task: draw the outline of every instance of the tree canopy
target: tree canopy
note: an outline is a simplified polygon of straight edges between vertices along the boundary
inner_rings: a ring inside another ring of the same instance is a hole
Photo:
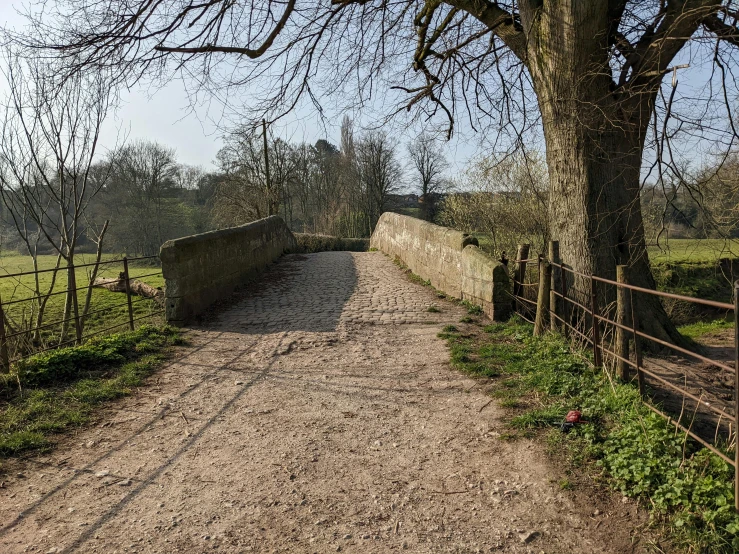
[[[443,125],[449,137],[463,118],[469,127],[493,134],[493,146],[523,147],[531,130],[544,135],[549,176],[548,215],[551,237],[560,241],[563,258],[578,271],[614,278],[617,264],[630,264],[639,286],[654,287],[648,262],[640,200],[640,178],[650,164],[660,178],[671,172],[680,180],[681,164],[674,140],[682,136],[689,143],[699,137],[722,141],[728,152],[737,137],[733,109],[736,99],[737,10],[732,0],[323,0],[40,0],[28,9],[30,30],[10,38],[36,56],[40,51],[56,59],[64,75],[86,70],[111,71],[127,86],[143,78],[168,79],[177,74],[198,85],[198,90],[233,106],[241,118],[276,120],[307,101],[322,114],[326,106],[378,105],[387,118],[404,111],[430,125]],[[657,301],[640,303],[643,325],[666,339],[678,337]],[[704,86],[677,87],[680,69],[703,67]]]
[[[380,92],[394,91],[395,110],[409,108],[424,116],[443,115],[452,131],[455,120],[464,115],[473,127],[519,120],[519,131],[536,119],[533,94],[542,95],[542,86],[536,84],[542,63],[553,57],[568,58],[568,65],[583,83],[596,78],[608,81],[609,96],[625,110],[636,110],[659,86],[679,52],[691,41],[708,43],[707,51],[693,50],[688,56],[712,54],[721,71],[732,77],[733,54],[721,44],[737,45],[736,8],[731,0],[600,0],[562,2],[535,0],[495,2],[488,0],[330,0],[251,0],[239,3],[223,0],[39,0],[27,9],[32,30],[14,38],[26,45],[55,52],[69,69],[113,67],[127,83],[147,75],[168,77],[176,71],[198,82],[207,92],[225,100],[234,87],[252,86],[260,92],[258,101],[251,97],[247,107],[255,114],[277,117],[293,109],[301,98],[320,105],[327,94],[340,95],[345,103],[364,103]],[[547,48],[547,36],[562,34],[555,49]]]

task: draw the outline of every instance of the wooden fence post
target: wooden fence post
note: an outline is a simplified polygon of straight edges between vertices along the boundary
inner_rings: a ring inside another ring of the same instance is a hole
[[[735,389],[734,394],[735,408],[734,435],[735,447],[735,457],[734,461],[735,477],[735,510],[739,513],[739,322],[739,280],[734,283],[734,335]]]
[[[523,285],[525,277],[527,262],[520,260],[526,260],[528,256],[530,245],[528,244],[520,244],[517,246],[516,265],[514,272],[514,282],[513,291],[514,297],[523,296]]]
[[[633,290],[629,289],[629,302],[631,309],[631,323],[635,357],[635,361],[640,397],[645,398],[645,388],[644,375],[642,371],[642,359],[640,347],[640,340],[637,334],[638,324],[637,316],[634,309]]]
[[[546,328],[546,323],[550,316],[550,291],[552,267],[548,260],[541,258],[539,264],[539,287],[536,313],[534,329],[534,335],[538,336],[542,334]]]
[[[630,369],[629,365],[625,360],[629,360],[629,334],[625,328],[629,323],[628,319],[631,312],[630,303],[630,289],[617,286],[616,324],[617,323],[615,334],[615,351],[618,356],[616,359],[616,373],[619,378],[624,381],[628,381],[630,377]],[[616,281],[620,284],[628,284],[629,279],[628,266],[619,264],[616,268]]]
[[[72,306],[74,317],[75,326],[76,344],[80,345],[82,341],[82,330],[80,322],[77,292],[75,268],[74,264],[69,264],[68,269],[69,273],[68,280],[69,291],[72,296]]]
[[[563,329],[565,337],[569,338],[570,334],[570,330],[572,315],[572,306],[569,301],[568,296],[568,288],[567,273],[564,268],[564,262],[561,261],[562,268],[561,269],[560,290],[562,303],[562,307]]]
[[[127,300],[128,317],[129,321],[129,327],[132,332],[134,329],[134,322],[132,304],[131,294],[130,289],[130,281],[128,265],[128,261],[127,257],[123,257],[124,276],[125,288]]]
[[[564,320],[562,307],[565,302],[557,297],[557,284],[561,283],[562,273],[561,268],[553,265],[551,271],[550,294],[550,328],[553,330],[560,329],[563,325],[558,318]],[[549,261],[556,264],[561,264],[558,241],[549,241]]]
[[[591,276],[591,317],[592,339],[593,349],[594,365],[597,367],[601,367],[602,363],[601,359],[600,342],[600,336],[599,321],[598,317],[599,313],[598,308],[596,280]]]
[[[0,373],[9,373],[10,367],[8,348],[6,336],[4,311],[0,298]]]

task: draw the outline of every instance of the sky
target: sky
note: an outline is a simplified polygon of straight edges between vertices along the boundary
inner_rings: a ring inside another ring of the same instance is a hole
[[[215,102],[208,106],[193,107],[182,81],[173,81],[160,88],[138,88],[123,92],[120,107],[106,120],[101,139],[102,150],[113,148],[123,140],[130,141],[142,139],[154,141],[175,149],[178,161],[185,164],[202,166],[206,169],[215,169],[215,156],[222,144],[221,138],[225,129],[221,122],[219,106]],[[334,120],[322,121],[315,114],[301,108],[273,128],[274,134],[289,141],[314,143],[324,137],[335,144],[339,144],[341,115],[337,113]],[[464,118],[457,118],[458,129],[452,141],[444,143],[445,156],[451,164],[450,177],[459,176],[469,161],[481,152],[480,144],[485,137],[466,128]],[[24,24],[23,17],[15,12],[28,0],[0,0],[0,25],[20,30]],[[387,128],[391,136],[400,143],[399,154],[407,166],[405,144],[422,130],[418,125],[411,129],[406,129],[401,125],[393,125]],[[710,79],[707,69],[694,67],[681,71],[682,87],[693,82],[702,86]],[[694,144],[687,143],[687,158],[697,159],[702,153]],[[0,96],[4,85],[0,81]]]
[[[129,140],[144,139],[157,141],[176,149],[178,160],[191,165],[200,165],[210,168],[220,145],[219,132],[216,126],[208,120],[208,113],[203,110],[194,114],[190,110],[188,97],[181,83],[173,83],[161,89],[147,89],[141,88],[123,93],[121,106],[106,122],[101,139],[103,149],[113,148],[124,136]],[[23,18],[17,15],[16,9],[22,4],[15,0],[0,0],[0,25],[20,29],[23,24]]]
[[[221,145],[224,126],[220,124],[220,111],[218,105],[192,107],[187,91],[181,81],[173,81],[163,87],[141,87],[122,93],[120,106],[106,121],[101,138],[102,151],[112,149],[123,140],[127,142],[140,139],[155,141],[175,149],[178,161],[185,164],[201,166],[207,169],[215,169],[214,160]],[[335,144],[339,144],[341,115],[328,122],[322,121],[313,113],[303,112],[281,122],[272,130],[277,136],[292,141],[314,143],[324,137]],[[459,136],[445,144],[446,156],[452,164],[452,174],[457,174],[477,151],[477,139]],[[16,12],[24,5],[24,0],[0,0],[0,25],[18,30],[22,29],[25,20]],[[405,144],[418,133],[418,129],[403,133],[393,129],[393,136],[400,144],[399,154],[405,159]],[[5,85],[0,81],[0,95]]]

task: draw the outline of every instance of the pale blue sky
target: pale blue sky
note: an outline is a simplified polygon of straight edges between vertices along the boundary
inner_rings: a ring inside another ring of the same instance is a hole
[[[179,83],[174,83],[162,89],[140,89],[123,93],[121,108],[110,117],[106,123],[101,142],[104,149],[114,147],[118,136],[126,136],[130,139],[144,138],[154,140],[175,148],[180,161],[195,165],[210,166],[220,146],[217,128],[208,121],[207,112],[195,115],[190,113],[187,95]],[[21,28],[24,20],[16,14],[14,8],[22,4],[16,0],[0,0],[0,25]]]
[[[182,82],[174,81],[162,88],[142,87],[123,93],[121,106],[106,122],[101,141],[103,149],[113,148],[122,136],[129,140],[144,139],[156,141],[176,149],[178,160],[184,163],[212,168],[215,156],[221,145],[221,109],[217,104],[192,108],[189,97]],[[290,120],[282,121],[274,130],[277,135],[289,140],[313,143],[320,138],[326,138],[338,145],[341,116],[337,114],[326,123],[310,112],[299,112]],[[446,145],[447,156],[453,163],[455,174],[463,167],[468,159],[476,153],[479,137],[460,135]],[[24,24],[23,18],[16,13],[16,9],[24,4],[24,0],[0,0],[0,25],[20,30]],[[404,130],[399,127],[392,129],[392,136],[401,143],[401,155],[405,155],[405,145],[420,129]],[[5,84],[0,81],[0,93]]]
[[[121,106],[106,123],[101,142],[103,149],[114,147],[121,137],[131,140],[142,139],[153,140],[176,149],[179,162],[210,168],[221,145],[221,136],[225,125],[221,125],[221,108],[217,103],[193,108],[182,81],[174,81],[162,88],[139,88],[123,93]],[[291,119],[282,121],[274,130],[277,135],[288,140],[312,142],[324,137],[338,145],[341,113],[332,114],[327,121],[322,121],[313,113],[299,108]],[[474,133],[467,127],[464,118],[460,116],[456,134],[452,141],[445,143],[446,156],[452,164],[451,176],[459,176],[469,159],[480,152],[480,142],[485,138],[484,134]],[[681,57],[694,62],[693,67],[680,72],[681,91],[689,97],[705,86],[710,77],[706,67],[700,53],[688,49]],[[27,0],[0,0],[0,26],[22,29],[24,19],[16,14],[15,9]],[[422,130],[418,125],[406,130],[401,121],[386,128],[394,139],[401,143],[400,153],[405,158],[405,143]],[[684,146],[683,156],[696,162],[708,151],[716,149],[709,141],[688,141]],[[0,81],[0,95],[4,84]]]

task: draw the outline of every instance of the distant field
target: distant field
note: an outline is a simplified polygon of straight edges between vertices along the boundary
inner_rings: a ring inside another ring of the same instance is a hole
[[[718,239],[672,239],[663,242],[658,245],[652,245],[648,247],[650,261],[654,264],[670,263],[675,264],[696,264],[713,263],[722,258],[739,258],[739,239],[730,240]],[[478,240],[481,249],[492,252],[492,243],[490,237],[487,233],[472,233]]]
[[[398,213],[412,217],[419,218],[421,217],[421,209],[417,207],[405,207],[403,208],[399,208],[395,211]]]
[[[739,258],[739,240],[709,239],[672,239],[659,245],[653,245],[648,248],[651,261],[656,264],[665,263],[706,263],[714,262],[722,258]]]
[[[658,289],[688,296],[724,302],[731,302],[733,293],[732,276],[724,274],[717,262],[723,258],[739,258],[739,240],[705,239],[673,239],[657,245],[648,246],[648,250],[653,272]],[[498,255],[492,248],[492,243],[489,235],[485,233],[473,233],[482,249],[496,256]],[[532,247],[529,258],[536,258],[538,248]],[[515,259],[515,250],[508,253],[509,259]],[[686,321],[692,322],[692,318]]]
[[[33,270],[33,265],[30,257],[10,253],[0,256],[0,297],[6,314],[15,328],[27,328],[28,320],[31,316],[31,302],[17,302],[21,300],[33,298],[34,276],[6,277],[11,274]],[[102,331],[109,327],[127,322],[127,312],[126,297],[124,293],[117,293],[95,288],[92,293],[90,313],[85,325],[84,334],[89,335]],[[160,308],[155,301],[133,296],[134,318],[143,318],[135,324],[150,323],[160,323],[164,319],[160,316],[148,316]],[[159,267],[150,265],[146,266],[133,262],[128,265],[131,278],[137,278],[155,287],[164,286]],[[44,322],[51,323],[62,319],[65,294],[56,294],[49,297],[44,318]],[[123,269],[122,263],[102,265],[98,277],[116,277]],[[77,268],[75,274],[78,288],[88,285],[91,267]],[[54,287],[53,293],[62,293],[66,287],[66,271],[59,271]],[[43,293],[47,292],[54,272],[39,273],[40,288]],[[52,269],[56,261],[56,256],[39,256],[39,269]],[[58,338],[61,326],[57,325],[44,330],[44,340],[52,342]],[[77,255],[74,265],[80,265],[94,262],[94,255]],[[85,300],[86,290],[78,290],[78,300],[80,313]],[[103,261],[119,260],[122,256],[113,254],[103,255]],[[111,332],[125,330],[125,325],[121,325]]]
[[[493,245],[491,237],[489,233],[479,232],[475,232],[471,235],[476,238],[478,241],[479,248],[491,255],[496,256],[498,253],[493,249]],[[515,252],[511,253],[507,253],[510,259],[515,259]]]

